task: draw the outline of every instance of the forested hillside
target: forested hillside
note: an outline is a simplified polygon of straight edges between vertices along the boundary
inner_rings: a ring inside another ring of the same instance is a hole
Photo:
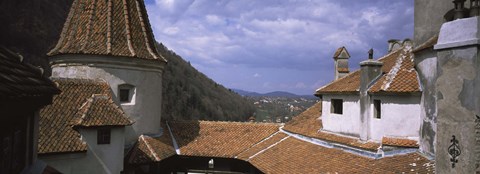
[[[243,97],[215,82],[194,68],[187,62],[178,55],[171,51],[162,44],[157,44],[157,48],[161,54],[169,61],[164,72],[163,93],[163,109],[162,118],[167,119],[189,119],[214,120],[246,121],[248,117],[252,116],[255,111],[254,105]]]
[[[215,120],[227,120],[244,121],[253,114],[254,110],[253,105],[240,96],[228,90],[222,86],[216,83],[192,67],[179,56],[172,52],[162,45],[158,45],[159,52],[167,58],[169,62],[165,70],[163,86],[163,108],[162,119],[192,119]],[[0,1],[0,44],[22,54],[28,62],[44,68],[47,76],[51,71],[47,59],[46,53],[55,45],[58,39],[69,9],[73,0],[8,0],[4,1]]]

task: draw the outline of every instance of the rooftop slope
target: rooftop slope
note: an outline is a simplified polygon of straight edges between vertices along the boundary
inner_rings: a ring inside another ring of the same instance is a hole
[[[248,161],[263,172],[268,173],[317,173],[404,173],[434,173],[434,162],[427,159],[417,153],[387,157],[379,159],[373,159],[352,154],[333,148],[327,148],[310,143],[291,137],[289,137],[252,158]]]
[[[57,44],[48,54],[50,56],[61,54],[84,54],[105,55],[129,57],[154,60],[166,61],[157,51],[155,47],[155,41],[151,29],[143,0],[102,0],[98,1],[82,0],[74,0]]]
[[[86,144],[80,139],[80,135],[77,131],[73,129],[73,124],[77,124],[80,126],[123,126],[131,123],[127,118],[117,118],[124,117],[123,111],[119,111],[117,106],[109,102],[111,99],[111,93],[109,85],[105,81],[97,80],[75,79],[52,79],[62,91],[62,93],[54,97],[51,105],[47,106],[40,111],[39,130],[39,135],[38,154],[64,153],[77,152],[83,152],[87,150]],[[85,108],[84,104],[88,104],[90,101],[101,105]],[[105,99],[95,99],[94,95],[103,95],[108,97]],[[94,118],[99,116],[102,118],[101,120]],[[113,115],[109,115],[109,113],[117,113]],[[85,114],[85,118],[80,118]]]
[[[142,136],[129,157],[129,163],[134,164],[161,162],[174,155],[204,157],[214,157],[235,158],[249,162],[264,173],[382,173],[434,173],[434,161],[429,160],[418,153],[412,153],[374,159],[358,155],[334,148],[327,148],[289,135],[278,131],[278,125],[270,124],[227,122],[217,122],[202,121],[198,122],[177,122],[169,124],[180,151],[180,154],[176,154],[168,128],[164,128],[164,135],[154,138],[146,136]]]
[[[276,124],[264,123],[229,122],[217,122],[201,121],[197,122],[193,121],[185,121],[183,122],[174,122],[168,123],[177,142],[181,155],[191,156],[220,157],[233,158],[250,147],[275,133],[279,131],[280,125]]]
[[[382,77],[373,84],[372,84],[368,92],[371,93],[410,93],[421,92],[418,79],[418,75],[414,67],[412,47],[407,45],[386,55],[378,60],[383,63],[382,70]],[[358,93],[360,84],[360,69],[347,75],[320,88],[316,91],[315,95],[329,94],[334,93]]]

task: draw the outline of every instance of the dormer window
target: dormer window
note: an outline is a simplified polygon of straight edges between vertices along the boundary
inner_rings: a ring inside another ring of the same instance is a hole
[[[343,114],[343,100],[339,99],[331,99],[331,113],[338,114]]]
[[[121,104],[134,104],[135,100],[135,88],[133,85],[127,84],[123,84],[118,86],[118,96]]]

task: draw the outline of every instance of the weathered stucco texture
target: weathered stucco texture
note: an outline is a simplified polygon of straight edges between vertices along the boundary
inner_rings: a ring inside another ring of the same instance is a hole
[[[110,144],[105,144],[97,145],[97,129],[81,129],[79,130],[83,140],[88,144],[88,150],[84,153],[73,153],[53,155],[43,156],[40,159],[61,172],[67,174],[101,174],[120,173],[123,169],[124,147],[124,127],[111,128],[111,140]]]
[[[480,97],[479,92],[480,79],[478,47],[479,36],[478,27],[478,17],[456,20],[443,25],[439,36],[439,40],[435,48],[437,49],[438,63],[437,67],[438,77],[436,82],[437,88],[437,105],[438,109],[437,128],[436,159],[436,171],[439,173],[475,173],[477,167],[478,161],[475,157],[477,152],[475,147],[480,145],[476,143],[475,130],[475,124],[476,115],[479,115],[480,106],[478,101]],[[458,148],[461,152],[457,158],[458,162],[456,163],[451,162],[452,155],[448,149],[452,149],[452,139],[454,135],[458,142]],[[459,35],[469,36],[469,38],[461,37],[449,37]],[[456,164],[454,168],[452,164]]]
[[[435,53],[431,47],[430,49],[424,50],[420,52],[415,53],[415,61],[416,67],[422,86],[421,108],[420,115],[421,123],[419,137],[420,135],[419,143],[420,151],[428,156],[433,159],[435,156],[435,149],[437,124],[437,108],[436,83],[437,75],[436,71],[437,67],[437,58],[436,51]]]
[[[439,32],[441,26],[445,21],[443,15],[447,13],[451,9],[453,9],[454,5],[451,0],[415,0],[414,5],[415,6],[414,11],[414,44],[417,45],[423,43],[433,36]]]
[[[323,95],[322,108],[322,116],[323,130],[329,131],[331,132],[340,133],[357,137],[359,136],[360,128],[360,118],[359,95],[350,95],[346,94],[344,95]],[[331,99],[343,99],[343,114],[339,114],[331,113]]]
[[[399,95],[400,96],[372,96],[372,100],[376,99],[381,101],[381,119],[374,118],[373,112],[374,108],[373,104],[370,105],[370,129],[369,138],[380,142],[384,136],[395,137],[409,138],[410,139],[418,140],[419,131],[420,123],[420,96],[411,95],[407,95],[403,96]]]

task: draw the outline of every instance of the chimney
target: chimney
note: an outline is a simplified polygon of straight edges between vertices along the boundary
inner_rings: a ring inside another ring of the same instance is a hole
[[[407,38],[402,41],[401,40],[393,39],[388,40],[388,53],[395,51],[403,47],[404,46],[408,45],[412,46],[412,42],[411,40]]]
[[[349,69],[348,60],[350,57],[350,56],[347,50],[343,45],[342,47],[338,48],[335,53],[333,57],[335,62],[334,61],[335,71],[334,81],[348,74],[349,73]]]
[[[373,49],[369,49],[369,59],[360,63],[361,68],[360,83],[360,113],[361,111],[360,120],[360,140],[364,141],[368,140],[369,123],[370,107],[371,103],[370,102],[370,97],[368,94],[368,90],[373,81],[377,79],[382,73],[382,69],[383,63],[379,61],[373,59]]]

